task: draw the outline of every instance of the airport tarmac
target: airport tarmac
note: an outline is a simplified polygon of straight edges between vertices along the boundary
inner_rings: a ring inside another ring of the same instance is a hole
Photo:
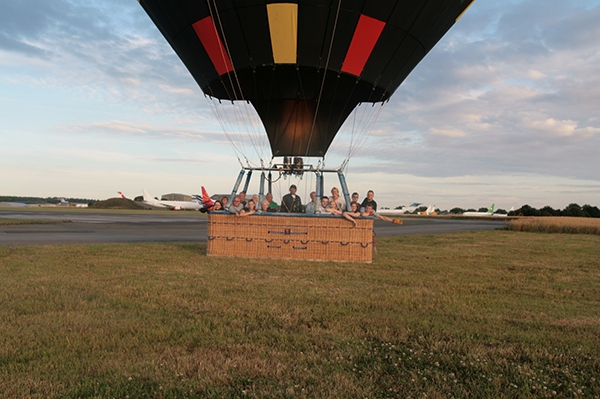
[[[172,214],[126,213],[103,213],[67,211],[34,212],[1,209],[0,218],[11,219],[31,219],[57,222],[45,224],[0,225],[0,245],[43,245],[89,243],[131,243],[154,242],[205,242],[207,238],[207,217],[197,212],[177,212]],[[376,236],[394,236],[426,234],[435,234],[481,230],[492,230],[504,227],[505,221],[466,219],[445,219],[412,217],[403,219],[404,224],[400,226],[379,220],[375,221],[374,228]]]

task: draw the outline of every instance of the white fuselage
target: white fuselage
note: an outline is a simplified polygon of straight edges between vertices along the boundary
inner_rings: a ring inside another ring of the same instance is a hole
[[[487,212],[465,212],[461,215],[464,216],[486,216],[490,217],[494,215],[493,213]]]
[[[175,201],[155,200],[155,203],[148,204],[155,206],[162,206],[174,210],[198,210],[203,207],[200,203],[193,201]]]
[[[402,209],[382,209],[377,212],[377,213],[384,216],[396,216],[403,215],[408,212],[407,211]]]
[[[508,215],[506,214],[493,213],[483,212],[466,212],[461,215],[463,216],[469,216],[474,217],[472,216],[479,217],[505,217]]]
[[[152,206],[165,208],[173,210],[198,210],[204,207],[203,204],[198,201],[179,201],[171,200],[173,201],[165,200],[158,200],[151,197],[147,191],[143,188],[143,201],[144,203]]]

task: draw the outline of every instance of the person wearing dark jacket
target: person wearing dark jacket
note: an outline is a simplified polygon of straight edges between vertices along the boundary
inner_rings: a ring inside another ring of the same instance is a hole
[[[377,211],[377,204],[375,200],[374,199],[374,193],[372,189],[367,192],[367,196],[363,201],[360,206],[361,212],[364,212],[365,208],[369,205],[373,208],[374,211]]]
[[[297,188],[295,185],[291,185],[289,189],[290,193],[283,196],[282,201],[280,208],[280,212],[291,213],[302,213],[302,205],[300,197],[296,193]]]

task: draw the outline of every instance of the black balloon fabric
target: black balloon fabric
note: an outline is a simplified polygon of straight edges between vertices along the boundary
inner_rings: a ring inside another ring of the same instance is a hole
[[[273,156],[324,156],[337,132],[352,110],[360,103],[386,102],[414,68],[442,37],[474,0],[300,0],[293,2],[254,0],[139,0],[142,6],[181,59],[205,94],[219,99],[250,101],[265,125]]]

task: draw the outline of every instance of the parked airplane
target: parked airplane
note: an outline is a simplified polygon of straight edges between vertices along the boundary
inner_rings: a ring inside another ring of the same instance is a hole
[[[495,204],[492,204],[490,208],[489,208],[487,212],[465,212],[461,215],[466,216],[477,216],[482,217],[480,216],[487,217],[505,217],[508,215],[506,214],[498,213],[494,213],[494,210]],[[512,206],[511,211],[514,210],[514,206],[513,208]]]
[[[403,206],[403,208],[405,211],[411,213],[415,211],[422,203],[413,202],[415,203],[411,203],[405,210]]]
[[[60,203],[56,205],[59,207],[68,207],[87,208],[88,206],[88,204],[80,203],[71,203],[63,198],[60,198]]]
[[[203,205],[200,209],[200,211],[204,213],[210,211],[214,210],[215,202],[209,195],[204,186],[201,186],[202,194],[203,195],[192,195],[192,199],[201,203]]]
[[[397,216],[406,214],[408,211],[404,209],[380,209],[382,210],[378,210],[377,213],[384,216]]]
[[[378,210],[378,213],[385,216],[397,216],[406,214],[410,214],[416,210],[422,203],[414,203],[407,207],[403,206],[399,209],[384,209]],[[426,211],[420,212],[415,213],[421,215],[428,215],[432,216],[437,214],[435,211],[435,205],[429,205]]]
[[[215,204],[215,201],[211,199],[211,198],[208,193],[204,187],[205,186],[201,186],[202,193],[202,197],[196,196],[208,210],[212,210]]]
[[[489,208],[487,212],[465,212],[461,215],[466,216],[486,216],[490,217],[493,216],[493,215],[495,204],[492,204],[490,208]]]
[[[398,207],[394,209],[383,208],[378,210],[379,215],[390,216],[397,216],[402,215],[409,214],[415,211],[421,204],[422,203],[412,203],[408,206],[404,206],[404,205]]]
[[[125,195],[120,191],[117,192],[121,198],[126,199],[127,199]]]
[[[436,215],[435,209],[435,205],[429,205],[429,206],[425,211],[418,213],[421,215]]]
[[[155,199],[144,189],[142,189],[143,195],[143,201],[145,204],[157,207],[167,208],[173,210],[199,210],[205,207],[200,201],[195,199],[191,201],[177,201],[159,200]]]

